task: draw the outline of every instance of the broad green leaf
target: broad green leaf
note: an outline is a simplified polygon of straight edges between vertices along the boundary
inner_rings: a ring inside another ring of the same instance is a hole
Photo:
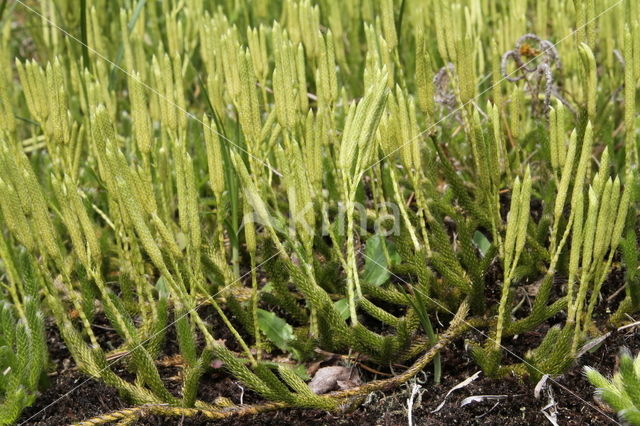
[[[287,352],[290,348],[290,342],[294,339],[293,328],[283,319],[271,312],[262,309],[258,309],[258,325],[263,334],[277,347],[281,350]]]
[[[369,238],[366,243],[366,252],[363,280],[368,283],[377,286],[384,284],[389,278],[391,273],[389,272],[390,265],[385,254],[385,246],[391,264],[400,263],[400,257],[392,243],[385,241],[384,237],[376,235]]]
[[[473,238],[474,243],[476,244],[482,255],[483,256],[485,256],[491,245],[490,241],[487,238],[484,234],[478,231],[475,231]]]
[[[348,300],[347,298],[343,298],[333,303],[336,309],[337,309],[343,319],[345,320],[349,319],[350,315],[349,309]]]

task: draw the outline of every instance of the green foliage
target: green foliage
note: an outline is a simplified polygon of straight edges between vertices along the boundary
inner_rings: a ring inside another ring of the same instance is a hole
[[[377,287],[387,282],[391,274],[390,269],[394,263],[400,263],[400,257],[395,250],[393,243],[387,243],[384,238],[378,235],[374,235],[367,240],[367,244],[365,252],[366,257],[362,280]]]
[[[633,230],[635,229],[636,221],[632,220],[628,227],[625,237],[620,242],[622,258],[625,266],[625,279],[627,286],[627,295],[633,307],[636,308],[640,307],[640,276],[638,273],[638,269],[640,266],[638,257],[639,255],[639,251],[638,244],[635,232]],[[631,215],[635,220],[635,216]]]
[[[624,349],[620,352],[618,369],[611,379],[607,379],[594,369],[590,367],[584,367],[585,374],[592,385],[597,388],[596,395],[617,412],[621,419],[633,425],[640,425],[640,356],[633,357],[627,349]]]
[[[11,378],[12,412],[31,402],[46,359],[40,311],[52,318],[79,369],[140,403],[206,407],[197,397],[198,386],[212,359],[219,359],[234,377],[263,397],[300,406],[333,409],[337,401],[312,394],[298,373],[273,362],[275,354],[302,361],[314,357],[316,348],[341,354],[354,353],[383,365],[414,357],[434,344],[456,311],[470,309],[473,322],[486,327],[488,339],[473,343],[471,353],[487,374],[560,374],[571,365],[584,341],[601,333],[592,315],[601,301],[601,287],[622,253],[627,296],[612,321],[640,308],[636,229],[637,150],[635,98],[640,67],[640,30],[633,1],[617,8],[615,0],[534,2],[422,1],[310,1],[128,2],[44,0],[33,6],[16,4],[0,21],[0,292],[10,327],[0,337],[13,354],[38,345],[28,377]],[[523,364],[504,366],[502,354],[510,336],[533,331],[552,317],[566,318],[523,356]],[[184,363],[181,395],[176,396],[165,386],[157,366],[167,336],[175,336]],[[95,319],[103,314],[123,344],[114,349],[96,336]],[[120,376],[108,359],[122,359],[132,380]],[[524,286],[535,288],[532,304],[520,303]],[[26,372],[24,361],[2,357]],[[434,375],[445,374],[435,356]],[[559,39],[575,29],[577,36]]]
[[[16,266],[23,271],[20,277],[24,291],[23,298],[15,302],[17,306],[5,299],[0,299],[0,424],[13,425],[23,409],[29,406],[35,401],[39,385],[47,365],[48,357],[45,340],[45,331],[44,316],[41,309],[36,278],[27,264]],[[12,262],[9,258],[4,262]]]
[[[261,332],[264,333],[265,337],[281,350],[285,352],[292,352],[294,356],[299,357],[295,350],[291,345],[292,342],[295,338],[292,327],[284,320],[273,313],[259,308],[258,313],[258,324]]]

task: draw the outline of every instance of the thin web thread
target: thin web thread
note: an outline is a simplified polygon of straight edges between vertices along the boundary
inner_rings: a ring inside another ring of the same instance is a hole
[[[228,288],[241,280],[274,258],[279,255],[283,251],[278,251],[267,259],[221,289],[213,295],[207,295],[207,298],[193,308],[188,310],[183,314],[176,318],[170,323],[141,342],[133,348],[128,350],[128,353],[118,358],[110,363],[98,372],[99,374],[107,370],[122,360],[149,341],[169,328],[183,318],[189,315],[205,304],[208,300],[214,300],[214,297],[221,293]],[[30,420],[48,409],[87,383],[95,379],[94,376],[82,382],[31,416],[20,424],[25,424]]]
[[[257,160],[278,175],[283,176],[280,172],[267,163],[249,153],[222,134],[213,129],[194,115],[178,105],[122,67],[110,60],[90,46],[87,45],[40,13],[20,0],[15,1],[79,44],[87,48],[98,57],[133,79],[136,82],[154,93],[162,99],[182,112],[192,119],[202,124],[206,128],[217,134],[231,144]],[[365,172],[393,154],[406,145],[417,139],[437,125],[492,89],[507,78],[503,77],[502,79],[464,104],[452,111],[420,133],[366,169]],[[212,295],[192,309],[186,312],[164,328],[151,336],[130,351],[130,353],[180,320],[229,287],[280,254],[278,252],[239,278]],[[620,0],[609,7],[586,23],[558,41],[552,46],[556,46],[612,9],[624,1]],[[22,424],[26,423],[93,379],[91,378],[81,383],[33,415]],[[556,384],[566,390],[575,397],[587,405],[593,408],[615,423],[619,424],[602,412],[562,385],[551,379]],[[500,345],[502,349],[528,364],[527,362],[502,345]],[[120,357],[100,371],[104,371],[125,357]],[[484,336],[491,339],[475,327],[470,326]],[[482,81],[486,80],[491,74],[483,76]],[[536,59],[533,59],[523,65],[528,65]],[[368,258],[369,257],[360,250],[360,254]],[[517,70],[507,75],[512,76]],[[434,302],[440,306],[438,302],[430,298]]]
[[[432,124],[420,133],[402,144],[365,169],[362,173],[364,173],[377,165],[407,145],[417,140],[434,128],[436,126],[455,114],[467,106],[475,102],[479,97],[493,89],[513,75],[517,73],[520,69],[516,69],[499,80],[491,86],[478,94],[468,101],[450,112],[436,122]],[[574,35],[578,31],[586,27],[614,8],[621,4],[625,0],[620,0],[609,7],[581,26],[571,32],[551,46],[542,50],[542,53],[546,52],[552,48],[556,47],[562,42]],[[523,64],[523,68],[535,61],[536,57]],[[488,77],[486,75],[483,80]]]
[[[157,95],[157,96],[183,113],[189,118],[199,123],[204,127],[213,132],[232,145],[256,160],[268,168],[274,173],[282,178],[282,173],[266,162],[250,153],[246,150],[224,135],[205,123],[189,111],[178,105],[163,94],[143,81],[135,75],[103,55],[92,47],[87,45],[63,28],[59,26],[33,8],[27,5],[22,0],[14,0],[18,3],[31,12],[35,14],[44,20],[52,26],[74,41],[88,49],[100,59],[109,64],[132,79],[135,82]]]
[[[548,376],[548,380],[549,380],[563,389],[583,403],[595,410],[616,424],[621,424],[609,416],[603,411],[594,405],[591,404],[565,386]],[[544,375],[545,373],[503,345],[498,345],[506,352],[533,369],[539,373]],[[371,257],[360,251],[361,254],[367,259],[373,262],[378,266],[385,270],[395,278],[405,284],[409,285],[411,284],[397,275]],[[440,308],[450,314],[455,316],[455,313],[450,310],[435,299],[427,295],[420,289],[413,287],[413,290],[421,294],[435,304]],[[463,319],[462,321],[472,329],[480,334],[487,339],[495,343],[499,343],[494,339],[470,323]]]

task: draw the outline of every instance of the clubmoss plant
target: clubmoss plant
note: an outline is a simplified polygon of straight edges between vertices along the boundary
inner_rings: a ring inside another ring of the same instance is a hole
[[[17,421],[23,409],[30,406],[35,400],[47,366],[48,356],[45,340],[45,322],[42,310],[37,278],[33,273],[26,254],[22,253],[18,258],[8,257],[7,241],[0,235],[0,249],[3,253],[3,259],[10,273],[9,284],[12,288],[11,297],[0,301],[0,367],[3,371],[0,375],[0,424],[9,425]]]
[[[39,346],[37,362],[25,377],[25,359],[6,360],[17,375],[0,384],[0,393],[23,389],[20,401],[8,400],[11,419],[32,399],[45,366],[41,314],[50,317],[81,372],[114,388],[137,404],[150,404],[167,415],[202,412],[219,419],[222,405],[197,398],[202,376],[220,362],[235,379],[275,405],[337,410],[367,391],[401,384],[434,359],[434,379],[445,376],[437,352],[470,327],[479,332],[469,346],[477,363],[489,375],[554,376],[569,369],[586,341],[601,334],[609,319],[595,318],[605,281],[621,256],[626,285],[624,300],[609,320],[619,323],[639,308],[636,229],[638,178],[635,98],[640,67],[640,31],[634,2],[596,1],[497,2],[288,0],[284,2],[125,2],[86,0],[79,9],[73,1],[16,2],[0,16],[0,275],[3,322],[2,346],[21,354],[25,346]],[[383,369],[396,362],[416,363],[403,374],[334,395],[314,395],[301,371],[318,356],[315,350],[328,351]],[[176,340],[182,391],[173,393],[165,384],[158,362],[166,353],[170,336]],[[514,355],[515,365],[503,361],[514,336],[543,330],[541,344]],[[119,337],[115,348],[103,340],[97,320],[106,321]],[[139,408],[117,419],[142,417]]]
[[[617,370],[611,379],[606,378],[596,370],[590,367],[585,367],[584,371],[587,378],[596,389],[596,396],[600,398],[608,405],[617,412],[620,419],[634,425],[640,424],[640,358],[632,356],[627,348],[621,350],[619,357],[619,365]]]

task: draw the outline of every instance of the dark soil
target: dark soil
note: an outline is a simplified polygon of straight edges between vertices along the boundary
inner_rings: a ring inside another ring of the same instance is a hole
[[[593,397],[593,389],[582,375],[582,367],[587,364],[608,375],[613,372],[619,347],[626,346],[636,353],[640,348],[640,336],[634,327],[615,332],[595,351],[584,355],[577,366],[563,376],[547,382],[538,399],[534,396],[534,383],[522,382],[515,378],[493,379],[482,376],[448,396],[441,410],[433,412],[451,388],[474,374],[478,369],[465,348],[465,340],[483,339],[478,332],[470,332],[442,353],[443,380],[440,384],[434,386],[429,366],[420,379],[420,394],[415,400],[412,412],[414,424],[446,425],[453,424],[499,424],[504,425],[551,424],[542,411],[545,406],[553,405],[545,410],[550,416],[554,411],[559,425],[594,425],[615,424],[618,419]],[[36,401],[22,416],[22,424],[37,425],[64,425],[130,406],[115,390],[97,381],[91,380],[73,368],[73,364],[53,325],[49,330],[48,340],[53,366],[49,384]],[[411,393],[412,383],[390,392],[373,394],[355,411],[337,414],[313,410],[285,410],[226,420],[218,423],[232,425],[241,422],[246,425],[360,424],[393,425],[406,425],[408,420],[407,400]],[[214,369],[202,378],[198,397],[207,402],[221,396],[226,397],[236,403],[253,404],[262,402],[256,394],[242,389],[239,384],[220,369]],[[137,422],[143,425],[199,425],[212,424],[203,418],[165,418],[150,416]],[[532,333],[505,342],[511,351],[521,357],[539,333]],[[160,371],[172,393],[179,394],[178,367],[161,367]],[[461,402],[467,397],[481,395],[501,395],[500,399],[487,399],[460,407]],[[123,377],[129,376],[123,365],[114,369]],[[171,353],[174,346],[169,341],[166,350]],[[363,378],[372,379],[368,372],[363,372]]]
[[[463,388],[456,390],[449,396],[441,410],[433,413],[450,389],[479,370],[465,350],[462,339],[443,352],[443,379],[441,384],[435,386],[430,382],[431,376],[429,369],[424,370],[429,380],[422,385],[422,395],[414,404],[412,415],[414,424],[444,425],[457,424],[491,424],[510,425],[551,424],[541,410],[553,400],[555,404],[545,411],[550,414],[555,410],[558,425],[594,425],[617,424],[617,417],[593,398],[593,389],[582,374],[582,366],[587,365],[595,367],[606,375],[611,374],[614,368],[619,347],[624,346],[636,351],[640,348],[640,337],[634,329],[628,329],[609,337],[601,347],[593,353],[584,355],[579,365],[563,376],[549,381],[537,400],[534,395],[535,384],[520,381],[514,378],[493,379],[482,376]],[[245,425],[316,424],[331,424],[404,425],[408,424],[407,400],[412,392],[410,385],[385,394],[376,394],[355,411],[338,415],[319,411],[301,410],[286,410],[274,413],[266,413],[242,419]],[[469,404],[461,408],[460,404],[465,398],[479,395],[504,395],[502,399],[489,399]],[[230,425],[237,424],[238,418],[219,423]],[[511,349],[522,354],[515,345]]]

